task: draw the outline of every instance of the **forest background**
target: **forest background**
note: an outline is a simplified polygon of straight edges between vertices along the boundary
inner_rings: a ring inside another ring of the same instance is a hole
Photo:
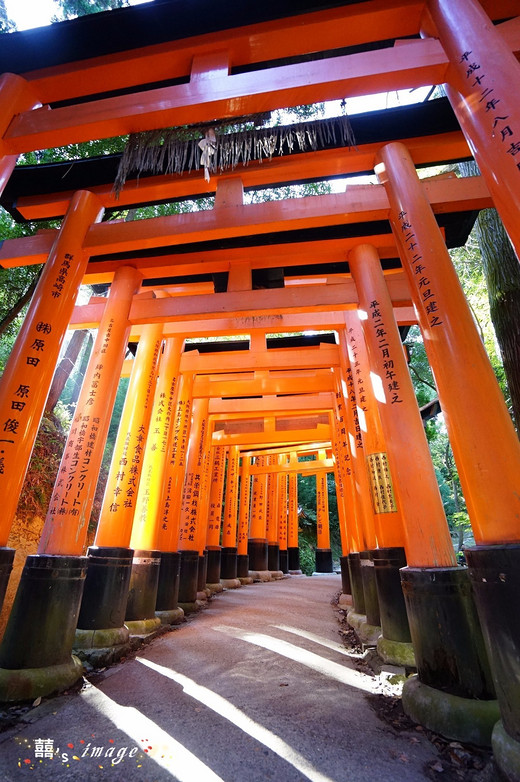
[[[479,216],[465,247],[449,251],[514,423],[520,423],[520,266],[496,210],[484,210]],[[93,332],[87,330],[72,332],[64,346],[28,471],[10,544],[24,554],[33,553],[50,497],[62,450],[93,343]],[[451,448],[441,412],[424,424],[448,522],[456,551],[473,542],[467,510]],[[12,269],[0,269],[0,374],[5,365],[39,276],[40,267],[29,266]],[[316,541],[316,500],[315,477],[298,476],[300,546],[302,569],[309,574],[313,572]],[[419,406],[423,407],[436,398],[437,393],[418,327],[412,327],[406,338],[410,371]],[[127,137],[120,137],[21,155],[19,164],[49,163],[122,151]],[[56,21],[127,6],[127,0],[54,0]],[[108,468],[129,380],[122,378],[114,409],[91,524],[91,532],[95,529]],[[211,208],[213,199],[207,199],[120,211],[115,217],[127,220]],[[305,185],[256,191],[251,198],[258,201],[314,195],[331,191],[331,182],[319,182]],[[59,227],[51,221],[16,224],[5,210],[0,209],[0,235],[2,239],[31,234],[44,227]],[[337,561],[341,553],[334,477],[328,475],[332,553]],[[286,122],[323,116],[325,109],[322,104],[279,112],[274,122]],[[475,163],[462,163],[455,166],[422,170],[421,176],[431,176],[451,170],[459,177],[478,172]],[[7,14],[4,0],[0,0],[0,33],[8,33],[17,29]],[[91,289],[81,291],[85,301],[93,293]],[[442,90],[430,91],[428,98],[433,100]],[[96,296],[107,292],[96,286]]]

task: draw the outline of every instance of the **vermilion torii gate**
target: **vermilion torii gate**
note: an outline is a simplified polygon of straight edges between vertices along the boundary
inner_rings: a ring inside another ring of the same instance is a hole
[[[6,574],[10,567],[9,530],[64,334],[69,324],[98,326],[98,335],[65,450],[37,555],[28,558],[0,652],[0,696],[6,700],[33,697],[65,686],[82,674],[72,646],[118,649],[129,633],[179,619],[174,586],[181,560],[181,604],[194,604],[204,583],[205,550],[225,549],[230,559],[246,556],[248,516],[251,557],[281,543],[294,550],[294,455],[299,446],[318,453],[318,475],[332,465],[336,477],[344,557],[348,561],[355,607],[371,627],[382,622],[384,640],[406,647],[411,636],[419,675],[405,687],[405,707],[416,719],[460,738],[486,742],[501,710],[492,738],[498,763],[510,779],[518,780],[520,745],[519,620],[503,610],[519,598],[519,444],[445,248],[460,243],[468,213],[495,204],[518,253],[520,196],[519,19],[515,0],[407,0],[328,3],[316,12],[308,2],[268,2],[214,18],[202,0],[196,6],[161,2],[8,37],[2,53],[0,182],[5,204],[22,220],[64,216],[59,229],[3,243],[0,258],[3,267],[45,262],[44,271],[0,386],[3,515],[0,525],[0,551]],[[202,169],[180,174],[131,175],[116,204],[112,190],[114,159],[67,164],[67,169],[12,169],[22,152],[169,126],[211,129],[278,108],[381,91],[446,83],[447,100],[352,122],[357,146],[345,149],[329,125],[309,123],[322,141],[313,148],[211,173],[209,184]],[[417,321],[422,329],[477,542],[467,554],[484,643],[469,587],[468,570],[457,567],[397,327]],[[140,341],[127,405],[95,544],[85,558],[86,531],[111,409],[129,340]],[[379,185],[349,185],[345,193],[258,204],[244,204],[243,189],[360,173],[376,169]],[[214,209],[129,222],[101,220],[112,208],[180,199],[215,192]],[[182,349],[186,337],[248,334],[250,350],[194,356]],[[483,177],[417,179],[416,167],[474,155]],[[269,347],[266,334],[311,330],[336,330],[339,345]],[[81,281],[110,283],[109,298],[73,308]],[[389,609],[400,604],[399,567],[409,627],[389,628]],[[224,448],[228,449],[227,516],[220,516]],[[432,716],[439,701],[456,715],[455,725],[437,724]],[[373,604],[376,582],[380,615]]]

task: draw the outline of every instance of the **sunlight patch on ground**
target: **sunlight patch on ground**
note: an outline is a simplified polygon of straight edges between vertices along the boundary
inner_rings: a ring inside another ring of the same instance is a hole
[[[92,707],[112,721],[115,727],[123,731],[140,746],[146,751],[147,756],[158,765],[171,773],[172,778],[184,782],[223,782],[222,778],[217,775],[205,764],[154,722],[143,714],[136,708],[123,706],[113,700],[96,687],[92,686],[81,695],[88,703]]]
[[[144,658],[137,657],[137,661],[146,666],[181,685],[185,693],[230,722],[251,737],[264,745],[296,769],[304,776],[312,782],[333,782],[330,778],[318,771],[315,767],[283,740],[261,725],[251,719],[242,711],[221,696],[180,673]]]
[[[212,628],[215,630],[268,650],[299,663],[327,677],[349,686],[368,692],[375,692],[375,683],[371,677],[358,671],[354,671],[339,664],[328,660],[316,654],[282,640],[277,639],[267,635],[245,631],[239,628],[222,625]]]

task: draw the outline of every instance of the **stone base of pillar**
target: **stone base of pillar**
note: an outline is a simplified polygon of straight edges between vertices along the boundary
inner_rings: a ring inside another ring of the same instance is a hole
[[[363,645],[375,647],[381,634],[381,627],[379,626],[370,624],[367,619],[366,615],[358,613],[354,610],[348,612],[347,617],[347,622],[354,631]]]
[[[384,639],[389,642],[396,642],[411,645],[411,638],[403,591],[401,586],[400,569],[406,566],[406,558],[404,548],[398,547],[382,548],[371,551],[375,572],[375,578],[379,603],[381,625]]]
[[[208,600],[208,592],[205,588],[204,590],[197,591],[197,594],[196,599],[201,602],[207,604]]]
[[[494,699],[495,695],[488,661],[476,609],[473,600],[467,568],[417,568],[405,567],[400,571],[419,677],[422,684],[462,698],[484,701]]]
[[[246,554],[237,554],[237,577],[240,579],[249,577],[249,556]]]
[[[250,539],[248,542],[249,567],[251,571],[268,571],[268,543],[266,539]]]
[[[206,590],[209,590],[211,596],[223,592],[224,588],[222,584],[223,583],[217,582],[219,583],[207,583],[206,586]]]
[[[125,626],[114,628],[96,629],[90,630],[76,629],[73,650],[74,654],[86,665],[95,668],[112,664],[116,662],[130,650],[129,629]]]
[[[346,609],[351,610],[353,606],[352,598],[352,594],[341,593],[338,599],[338,607]]]
[[[365,614],[365,600],[361,573],[360,556],[359,552],[353,552],[348,555],[348,564],[350,577],[351,591],[354,606],[357,613],[361,614]]]
[[[221,579],[221,584],[223,588],[228,589],[233,589],[240,588],[242,585],[241,580],[237,578],[231,578],[227,579]]]
[[[369,551],[362,551],[360,555],[361,576],[363,587],[365,607],[365,612],[368,623],[374,626],[381,626],[381,622],[376,582],[374,565]]]
[[[331,549],[321,549],[317,548],[315,552],[315,569],[316,573],[331,574],[333,573],[333,565],[332,554]]]
[[[272,580],[270,571],[266,570],[259,571],[253,570],[249,570],[249,577],[255,582],[269,582]]]
[[[268,543],[268,562],[267,569],[272,572],[276,572],[280,570],[280,557],[279,546],[278,544]]]
[[[207,574],[206,572],[207,583],[215,584],[219,583],[221,567],[221,546],[212,546],[207,548]]]
[[[181,607],[185,615],[196,613],[200,611],[207,606],[207,600],[204,601],[196,599],[196,600],[188,602],[179,602],[179,607]]]
[[[1,611],[8,583],[12,569],[15,553],[14,549],[6,547],[0,547],[0,609]]]
[[[155,610],[156,617],[162,614],[166,615],[170,612],[175,612],[178,607],[178,601],[180,570],[180,554],[177,552],[161,552],[157,595]],[[163,622],[163,624],[170,624],[170,622]]]
[[[207,579],[207,554],[205,551],[204,554],[199,556],[198,563],[197,586],[197,592],[205,592],[206,585]]]
[[[28,668],[17,670],[0,668],[0,702],[14,702],[33,699],[61,692],[76,683],[83,675],[83,664],[75,655],[71,655],[70,661],[58,665],[41,667],[32,669]]]
[[[479,546],[466,549],[466,555],[473,592],[489,657],[504,729],[512,740],[520,743],[520,613],[518,609],[520,602],[520,544]]]
[[[348,562],[348,555],[340,557],[340,562],[342,585],[342,593],[345,595],[352,595],[351,585],[350,580],[350,574]]]
[[[412,644],[396,641],[386,639],[382,634],[377,640],[377,651],[378,655],[384,663],[401,666],[407,668],[416,668],[415,654]]]
[[[197,599],[197,594],[199,555],[197,551],[184,550],[179,552],[180,556],[180,567],[179,586],[178,603],[186,613],[185,604],[193,604]]]
[[[402,703],[404,711],[413,721],[450,739],[480,746],[490,746],[493,728],[499,717],[498,701],[494,700],[479,700],[453,695],[425,685],[415,675],[406,680],[403,688]]]
[[[304,575],[301,569],[296,569],[298,570],[289,570],[288,573],[291,576],[304,576]]]
[[[125,623],[129,628],[142,626],[134,623],[146,623],[149,619],[152,624],[156,623],[155,615],[161,558],[161,551],[139,550],[134,551],[125,618]],[[139,629],[131,629],[129,633],[142,635],[153,631],[151,629],[143,631]]]
[[[501,720],[494,727],[492,735],[492,745],[494,760],[496,764],[508,782],[520,782],[520,742],[512,738],[506,731]]]
[[[280,549],[279,553],[280,561],[280,569],[284,574],[288,574],[288,554],[287,549]]]
[[[184,620],[184,613],[183,609],[178,606],[176,608],[168,610],[156,611],[156,616],[160,621],[162,625],[176,625],[181,624]]]
[[[239,577],[239,580],[242,586],[247,585],[249,585],[253,583],[253,578],[249,576],[245,577]]]
[[[124,624],[134,553],[133,549],[121,547],[106,547],[90,546],[87,552],[88,564],[77,627],[84,631],[102,631],[115,630],[113,634],[105,634],[105,638],[113,638],[115,645],[120,643],[118,630],[124,631]],[[108,647],[112,644],[101,644]],[[85,635],[80,637],[86,638],[89,636]]]
[[[293,571],[301,571],[300,564],[300,553],[298,547],[288,547],[287,551],[288,553],[288,568],[290,573]]]
[[[82,677],[83,669],[80,659],[71,655],[87,567],[87,557],[51,555],[29,555],[26,561],[0,649],[0,701],[12,701],[34,699],[66,688]]]
[[[276,580],[280,580],[284,578],[284,573],[280,570],[270,570],[271,580],[276,581]]]
[[[238,564],[237,547],[223,547],[221,555],[221,564],[220,581],[229,580],[233,580],[238,578]]]
[[[148,638],[155,633],[161,626],[161,622],[160,618],[154,615],[153,617],[137,620],[126,620],[125,625],[129,631],[131,638]]]

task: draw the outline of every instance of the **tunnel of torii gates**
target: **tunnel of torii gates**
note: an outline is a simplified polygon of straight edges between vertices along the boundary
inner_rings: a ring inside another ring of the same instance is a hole
[[[493,745],[496,761],[509,779],[520,780],[520,514],[519,443],[446,249],[463,244],[479,209],[496,206],[518,255],[520,248],[520,20],[517,0],[404,0],[314,3],[288,0],[214,8],[205,0],[157,2],[4,36],[0,56],[1,202],[19,221],[59,218],[61,226],[2,243],[0,261],[4,268],[44,262],[43,272],[2,378],[0,390],[1,565],[5,590],[13,556],[7,538],[66,329],[98,328],[37,552],[27,558],[0,651],[0,700],[22,700],[56,691],[82,676],[82,659],[117,660],[132,634],[147,634],[195,609],[207,584],[232,586],[298,569],[296,475],[315,474],[317,485],[317,571],[331,571],[326,475],[334,473],[341,533],[343,591],[353,596],[349,620],[361,635],[379,629],[378,650],[383,659],[417,666],[418,675],[404,685],[403,704],[411,717],[453,738]],[[477,544],[466,552],[468,567],[458,567],[402,345],[402,329],[417,322],[422,331]],[[130,173],[117,198],[112,191],[119,155],[49,165],[15,166],[18,154],[134,132],[184,126],[200,130],[201,164]],[[441,83],[447,96],[414,106],[352,116],[353,143],[346,143],[344,117],[273,130],[256,129],[236,142],[249,163],[212,165],[225,123],[252,120],[278,108]],[[112,407],[121,374],[131,378],[94,543],[85,553],[88,523]],[[376,172],[378,185],[349,184],[343,193],[246,204],[243,191]],[[214,193],[213,209],[124,222],[109,216],[117,209],[188,199]],[[419,180],[416,168],[473,158],[482,174],[462,179],[450,174]],[[80,283],[106,283],[110,294],[75,307]],[[230,343],[184,344],[187,337],[234,336]],[[128,343],[139,343],[130,367],[126,359]]]

